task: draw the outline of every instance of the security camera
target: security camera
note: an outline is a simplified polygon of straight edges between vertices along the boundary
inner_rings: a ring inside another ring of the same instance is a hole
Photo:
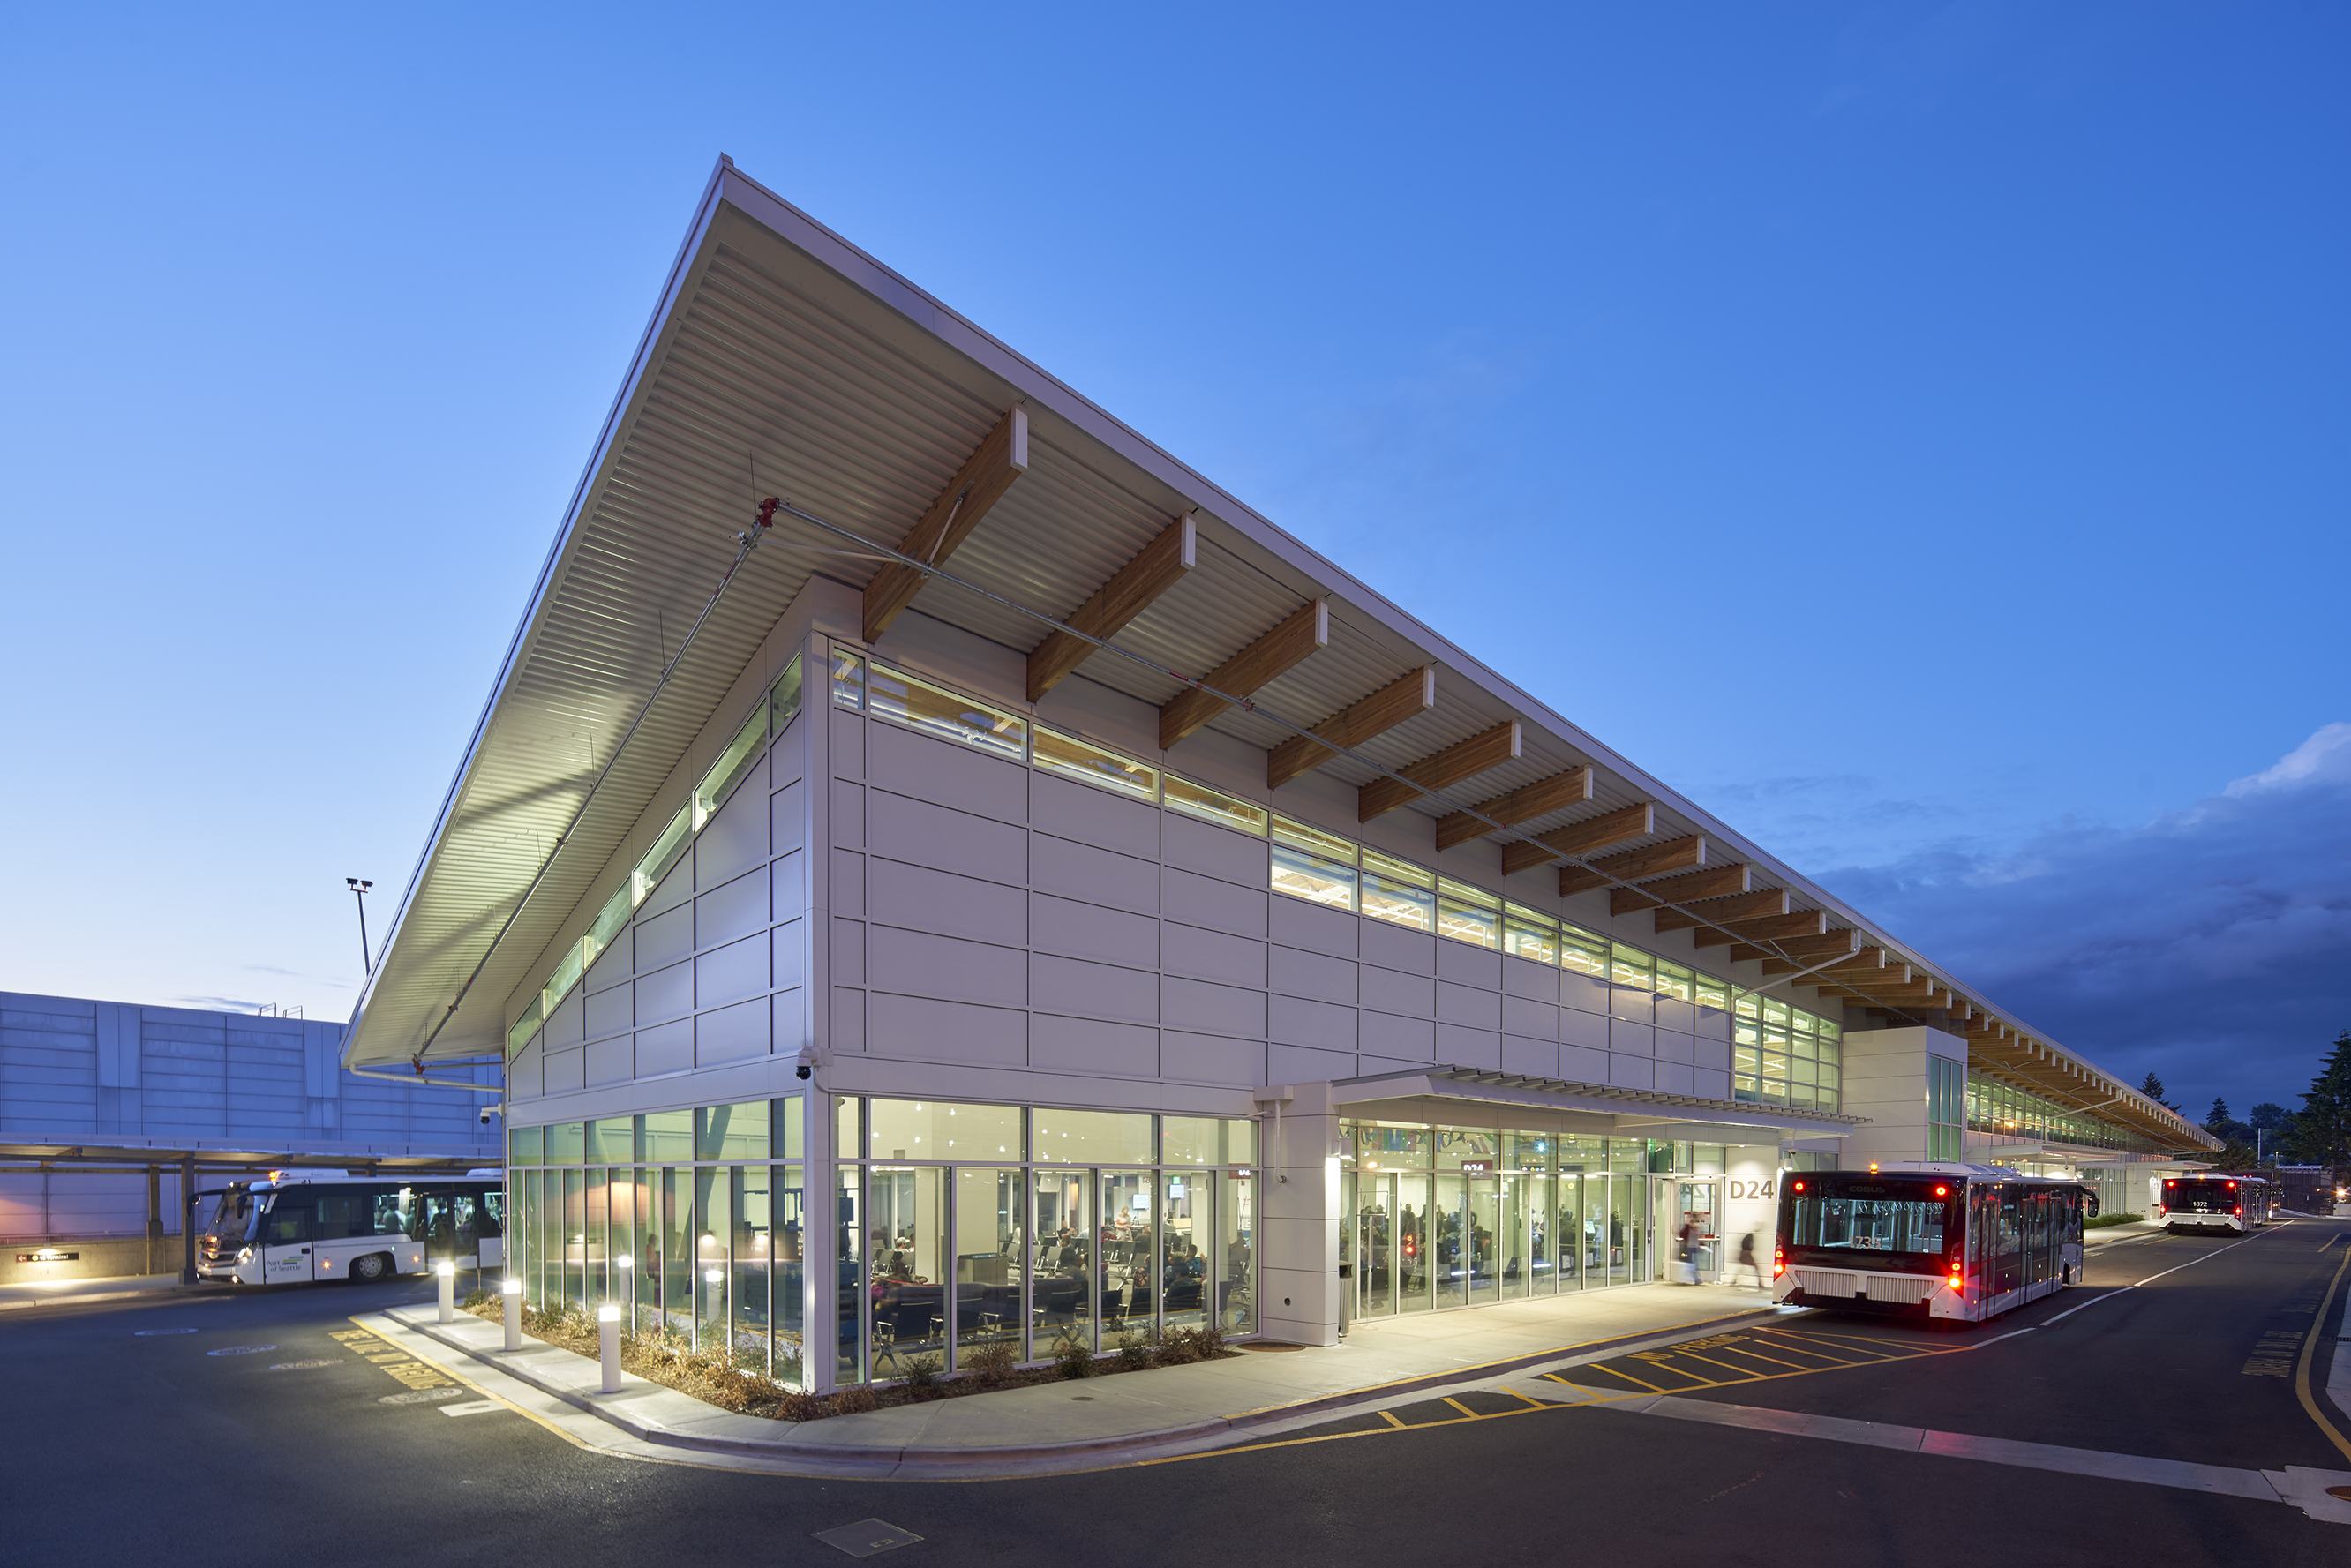
[[[478,1122],[484,1125],[489,1124],[496,1113],[496,1108],[489,1105],[485,1105],[478,1111]]]
[[[802,1081],[810,1080],[820,1061],[820,1054],[814,1047],[803,1047],[796,1053],[795,1067],[795,1077]]]

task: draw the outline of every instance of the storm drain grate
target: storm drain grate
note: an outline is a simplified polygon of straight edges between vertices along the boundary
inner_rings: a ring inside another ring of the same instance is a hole
[[[853,1557],[862,1558],[922,1541],[922,1537],[877,1519],[868,1519],[855,1523],[816,1533],[815,1538]]]

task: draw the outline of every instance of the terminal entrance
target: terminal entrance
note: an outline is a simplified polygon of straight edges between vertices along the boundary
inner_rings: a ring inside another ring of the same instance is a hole
[[[1656,1277],[1654,1199],[1669,1203],[1677,1185],[1642,1175],[1471,1172],[1353,1172],[1344,1176],[1347,1218],[1342,1260],[1347,1263],[1351,1320],[1467,1307],[1650,1281]]]

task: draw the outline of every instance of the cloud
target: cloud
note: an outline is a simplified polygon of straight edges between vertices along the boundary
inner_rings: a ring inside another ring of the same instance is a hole
[[[2216,1093],[2240,1109],[2267,1099],[2294,1106],[2334,1035],[2351,1025],[2351,723],[2326,725],[2276,764],[2185,809],[2137,827],[2118,829],[2061,821],[2001,854],[1947,845],[1882,867],[1844,869],[1821,878],[2001,1009],[2132,1082],[2153,1069],[2174,1098],[2199,1118]]]
[[[172,998],[175,1002],[204,1010],[229,1012],[254,1012],[266,1004],[252,999],[215,996],[182,996]]]

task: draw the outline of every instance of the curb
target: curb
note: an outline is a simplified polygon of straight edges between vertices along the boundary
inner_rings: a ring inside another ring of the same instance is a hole
[[[743,1457],[860,1466],[927,1465],[948,1469],[1083,1458],[1111,1452],[1153,1448],[1419,1392],[1489,1380],[1532,1367],[1603,1356],[1671,1336],[1774,1313],[1775,1307],[1768,1304],[1666,1328],[1571,1344],[1496,1361],[1455,1367],[1417,1376],[1165,1427],[1058,1443],[937,1448],[901,1445],[863,1447],[698,1436],[636,1417],[626,1407],[563,1385],[518,1360],[466,1346],[433,1321],[434,1308],[387,1308],[381,1314],[403,1328],[609,1423],[637,1440],[664,1447]],[[630,1387],[676,1392],[631,1374],[625,1377]],[[527,1343],[590,1364],[586,1358],[535,1339]]]
[[[49,1297],[0,1301],[0,1312],[74,1305],[86,1302],[114,1301],[135,1299],[162,1299],[183,1295],[193,1296],[206,1293],[204,1286],[176,1285],[102,1291],[68,1293]]]

